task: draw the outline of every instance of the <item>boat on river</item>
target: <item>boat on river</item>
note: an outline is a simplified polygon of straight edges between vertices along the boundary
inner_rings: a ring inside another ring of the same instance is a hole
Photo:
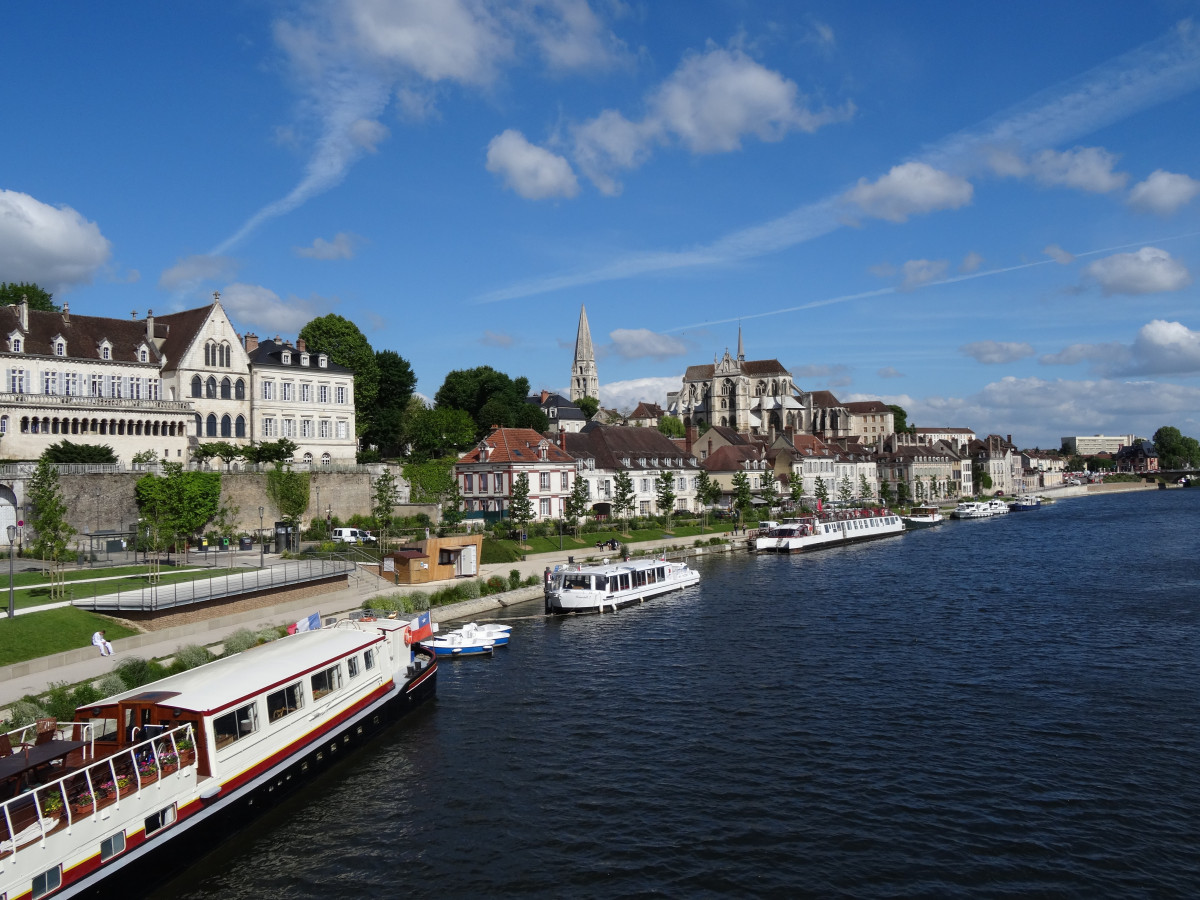
[[[1034,495],[1024,494],[1018,496],[1015,500],[1008,503],[1009,511],[1018,512],[1036,510],[1040,508],[1042,502],[1040,498]]]
[[[930,504],[931,505],[914,506],[908,516],[903,517],[908,526],[914,528],[923,528],[941,524],[945,521],[945,517],[938,506]]]
[[[760,552],[797,552],[902,534],[906,528],[902,518],[886,508],[867,508],[836,511],[814,516],[785,519],[781,524],[756,538],[755,549]]]
[[[545,589],[545,609],[549,613],[603,612],[607,609],[613,610],[698,584],[700,574],[683,562],[652,558],[591,565],[569,565],[551,573]]]
[[[1009,510],[1008,504],[1001,500],[994,499],[989,501],[962,501],[951,513],[951,517],[957,519],[964,519],[985,518],[1007,514]]]
[[[491,655],[498,643],[495,639],[473,631],[467,635],[461,630],[438,635],[422,642],[422,646],[434,652],[436,656],[454,658],[487,655]]]
[[[451,631],[445,632],[443,636],[459,635],[466,639],[472,639],[479,638],[492,640],[497,647],[508,645],[511,637],[511,626],[497,623],[489,623],[479,624],[472,622]]]
[[[435,695],[437,666],[434,654],[414,644],[408,624],[389,619],[372,622],[344,621],[293,635],[79,708],[74,722],[54,725],[55,737],[24,752],[39,760],[39,747],[51,747],[46,764],[30,766],[21,749],[0,760],[0,777],[10,794],[0,805],[0,898],[141,895],[173,870],[184,867],[330,767],[379,732]],[[27,734],[19,730],[9,734],[9,744],[24,743]]]

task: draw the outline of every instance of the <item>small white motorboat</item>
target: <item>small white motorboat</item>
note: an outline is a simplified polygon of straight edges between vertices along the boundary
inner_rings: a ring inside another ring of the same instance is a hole
[[[479,624],[472,622],[446,633],[446,636],[458,635],[466,639],[491,639],[496,646],[505,646],[510,642],[511,626],[497,623],[489,623]]]
[[[437,658],[448,657],[462,657],[492,654],[496,643],[493,639],[477,635],[467,636],[456,633],[448,633],[422,641],[421,646],[433,652]]]

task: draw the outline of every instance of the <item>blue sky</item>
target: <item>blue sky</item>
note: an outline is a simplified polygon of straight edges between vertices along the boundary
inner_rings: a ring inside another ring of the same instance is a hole
[[[778,358],[805,388],[903,404],[915,424],[1011,434],[1019,446],[1057,446],[1062,434],[1151,432],[1166,423],[1200,436],[1200,326],[1195,275],[1200,263],[1200,2],[943,4],[561,0],[287,3],[234,0],[220,4],[3,4],[6,77],[0,83],[8,139],[0,145],[0,281],[37,280],[78,313],[118,316],[192,308],[219,290],[238,329],[292,338],[311,317],[335,312],[357,322],[377,349],[393,349],[412,362],[422,392],[431,395],[449,370],[487,364],[551,390],[566,389],[580,304],[588,308],[605,406],[664,400],[684,369],[735,347],[740,323],[748,358]]]

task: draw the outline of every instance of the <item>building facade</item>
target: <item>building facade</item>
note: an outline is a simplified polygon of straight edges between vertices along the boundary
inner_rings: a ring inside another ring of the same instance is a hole
[[[505,516],[510,513],[513,483],[523,474],[527,477],[534,522],[564,517],[566,500],[573,488],[577,469],[576,460],[560,446],[532,429],[500,427],[494,430],[455,464],[454,470],[467,512],[498,513]]]

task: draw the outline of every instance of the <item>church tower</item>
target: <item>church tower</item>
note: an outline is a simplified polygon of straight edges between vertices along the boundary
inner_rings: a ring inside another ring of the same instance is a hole
[[[583,397],[599,398],[599,384],[594,352],[585,307],[581,307],[570,386],[570,399],[573,403]]]

